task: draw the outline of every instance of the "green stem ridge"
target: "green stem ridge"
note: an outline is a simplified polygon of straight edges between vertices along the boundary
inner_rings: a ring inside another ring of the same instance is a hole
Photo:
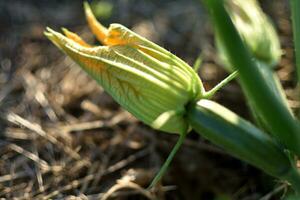
[[[299,84],[300,78],[300,0],[290,0],[290,4],[292,19],[293,30],[294,44],[295,52],[296,64],[298,80],[298,84]]]
[[[300,155],[300,128],[294,117],[286,106],[284,106],[274,91],[270,87],[265,80],[261,70],[259,70],[259,66],[256,64],[249,51],[245,46],[241,39],[230,18],[224,7],[222,0],[205,0],[206,5],[210,13],[212,19],[215,25],[216,31],[220,38],[223,42],[227,52],[228,52],[228,58],[235,68],[238,69],[241,85],[248,99],[252,102],[255,109],[261,117],[269,132],[276,138],[279,143],[283,143],[286,147],[293,151],[298,155]]]

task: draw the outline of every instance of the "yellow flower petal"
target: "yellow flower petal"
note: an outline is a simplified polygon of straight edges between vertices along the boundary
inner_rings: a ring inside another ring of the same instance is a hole
[[[107,33],[107,28],[103,26],[103,25],[99,23],[93,14],[89,5],[87,2],[84,2],[84,8],[87,21],[93,33],[96,37],[101,43],[106,44],[105,39],[106,41]]]
[[[125,27],[119,24],[112,24],[108,29],[98,22],[91,9],[88,3],[84,1],[84,8],[87,21],[91,30],[96,37],[101,43],[109,46],[118,45],[126,45],[128,44],[135,45],[136,42],[133,41],[137,41],[141,40],[132,32]],[[128,37],[126,36],[130,36],[130,38]]]
[[[184,66],[178,66],[167,63],[165,59],[159,60],[148,55],[138,49],[128,45],[122,46],[104,46],[88,48],[65,36],[48,28],[45,34],[55,44],[75,61],[89,74],[124,108],[148,125],[152,126],[154,121],[165,112],[173,110],[175,114],[165,120],[166,122],[159,125],[159,129],[171,133],[180,133],[187,128],[187,123],[184,117],[185,107],[190,101],[194,101],[200,91],[199,89],[200,81],[194,71],[189,72]],[[195,84],[195,90],[190,86]]]
[[[65,28],[62,28],[62,30],[66,36],[67,37],[77,43],[85,47],[92,47],[92,46],[88,44],[78,35],[77,34],[70,31]]]
[[[185,117],[185,109],[188,104],[201,98],[204,93],[204,89],[201,81],[193,69],[185,62],[165,49],[130,30],[121,24],[111,24],[108,29],[101,25],[96,19],[87,3],[84,3],[84,6],[87,20],[92,31],[100,41],[107,46],[92,47],[88,46],[78,35],[64,29],[65,36],[48,28],[45,34],[50,40],[75,61],[109,93],[120,105],[146,124],[170,133],[181,133],[187,129],[188,124]],[[157,124],[157,118],[161,122]]]

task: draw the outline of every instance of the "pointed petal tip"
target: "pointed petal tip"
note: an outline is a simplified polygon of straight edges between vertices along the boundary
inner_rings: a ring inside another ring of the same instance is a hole
[[[86,1],[84,1],[83,4],[84,10],[86,15],[88,15],[92,14],[92,11],[90,6],[88,2]]]
[[[87,1],[83,1],[84,10],[85,8],[86,10],[89,6],[89,3]]]
[[[52,36],[53,35],[49,32],[45,30],[43,33],[47,38],[48,36],[48,38]]]
[[[67,28],[62,27],[61,29],[64,34],[66,35],[69,31]]]
[[[101,43],[105,44],[105,40],[107,36],[108,32],[108,29],[99,22],[94,15],[90,6],[87,1],[84,1],[83,6],[84,4],[84,10],[86,18],[87,21],[91,30],[96,37]]]
[[[79,37],[76,33],[73,32],[68,30],[67,28],[63,27],[61,29],[64,35],[68,38],[73,40],[74,39],[70,36],[73,35],[74,36],[75,35]]]
[[[44,30],[44,35],[53,43],[59,48],[63,48],[62,47],[64,44],[64,40],[65,36],[60,33],[55,31],[52,29],[48,27],[47,26],[45,32]]]
[[[54,36],[53,32],[54,34],[54,30],[50,29],[52,28],[47,27],[46,28],[43,33],[48,39],[50,39]]]
[[[54,38],[52,37],[55,37],[57,34],[58,33],[49,27],[46,27],[46,30],[44,31],[44,35],[50,39],[50,40]]]
[[[46,27],[46,30],[49,32],[56,32],[54,30],[49,27]]]
[[[81,38],[80,36],[73,32],[63,27],[62,29],[61,27],[62,31],[66,37],[70,39],[74,42],[75,42],[80,45],[84,47],[88,47],[89,48],[93,46],[90,45]]]

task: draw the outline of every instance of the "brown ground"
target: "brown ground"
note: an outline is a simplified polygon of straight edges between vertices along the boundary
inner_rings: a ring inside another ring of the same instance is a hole
[[[16,0],[12,1],[0,1],[0,131],[0,197],[8,199],[137,199],[160,199],[215,200],[219,199],[250,200],[262,200],[279,199],[288,187],[246,164],[233,158],[195,133],[191,133],[173,162],[160,187],[153,194],[142,188],[147,186],[176,141],[177,136],[155,131],[141,123],[119,107],[103,90],[45,38],[42,33],[45,27],[49,26],[56,29],[63,26],[79,33],[93,44],[94,39],[88,29],[84,19],[81,1],[52,1]],[[204,58],[204,63],[199,73],[207,89],[212,87],[227,75],[217,63],[211,29],[204,10],[198,1],[188,0],[170,1],[109,0],[114,9],[109,18],[102,20],[106,25],[112,22],[119,22],[167,48],[191,64],[201,52]],[[291,106],[295,108],[299,108],[299,102],[293,100],[293,71],[291,31],[287,1],[281,0],[276,1],[266,0],[263,5],[265,10],[273,19],[278,29],[285,54],[278,69],[278,73],[289,97]],[[237,84],[232,82],[218,93],[215,100],[251,120],[241,91]]]

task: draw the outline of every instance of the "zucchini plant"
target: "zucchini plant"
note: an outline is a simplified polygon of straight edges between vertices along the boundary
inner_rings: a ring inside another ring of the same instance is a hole
[[[71,58],[106,90],[121,106],[147,125],[164,132],[179,134],[179,139],[166,161],[149,187],[154,187],[161,178],[187,135],[192,129],[212,142],[218,145],[236,157],[262,170],[266,173],[291,184],[296,193],[300,193],[300,175],[296,166],[297,159],[300,154],[300,124],[288,106],[283,90],[273,69],[280,59],[281,52],[276,31],[255,0],[203,0],[214,26],[217,46],[224,65],[231,73],[226,79],[222,81],[210,91],[205,91],[201,80],[193,68],[181,59],[158,45],[137,34],[120,24],[111,24],[108,29],[97,21],[88,4],[84,2],[84,9],[89,26],[96,37],[103,45],[99,46],[89,45],[76,34],[63,28],[64,35],[49,28],[46,29],[45,34],[54,44]],[[245,94],[255,119],[255,124],[251,123],[218,103],[210,100],[217,91],[236,76]],[[296,48],[297,65],[299,70],[299,6],[299,0],[291,0]]]

